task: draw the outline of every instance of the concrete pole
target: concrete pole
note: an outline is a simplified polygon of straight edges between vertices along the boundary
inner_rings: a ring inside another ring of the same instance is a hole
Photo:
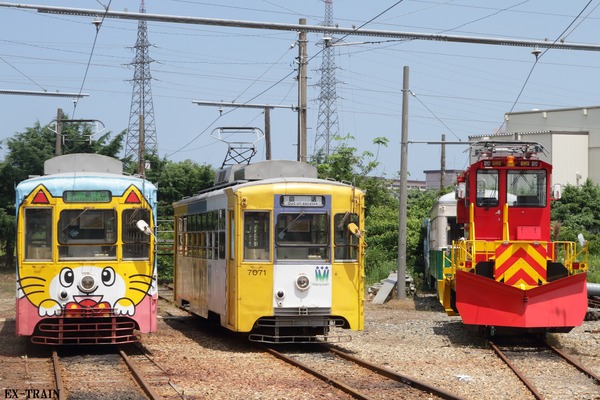
[[[139,127],[138,150],[138,166],[137,171],[140,176],[145,176],[145,129],[144,114],[140,112],[139,121]]]
[[[403,93],[402,114],[401,137],[401,156],[399,206],[399,226],[398,249],[397,295],[398,299],[406,299],[406,248],[407,226],[407,178],[408,174],[407,167],[408,126],[409,74],[409,70],[408,66],[404,66],[403,73]]]
[[[270,116],[270,110],[269,106],[264,108],[265,120],[265,130],[264,135],[265,133],[265,160],[271,160],[271,139]]]
[[[55,156],[60,156],[62,153],[62,128],[63,110],[59,107],[57,111],[56,128],[56,133],[55,152]]]
[[[440,190],[444,189],[445,185],[446,166],[446,155],[445,150],[446,150],[445,146],[446,136],[445,134],[442,134],[441,141],[442,142],[441,147],[440,176]]]
[[[299,52],[298,97],[298,153],[297,160],[303,162],[307,162],[307,129],[306,125],[307,117],[307,74],[307,47],[306,30],[299,31]],[[302,18],[298,21],[300,25],[306,25],[306,19]]]

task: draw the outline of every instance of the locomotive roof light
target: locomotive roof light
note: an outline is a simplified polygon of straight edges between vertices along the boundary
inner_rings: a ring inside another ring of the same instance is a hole
[[[310,281],[308,277],[304,275],[300,275],[296,280],[295,285],[296,283],[296,286],[299,290],[304,291],[308,289],[310,285]]]

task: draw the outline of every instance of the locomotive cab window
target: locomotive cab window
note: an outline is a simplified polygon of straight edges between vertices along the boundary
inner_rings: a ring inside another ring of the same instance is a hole
[[[116,212],[112,209],[91,210],[85,209],[71,209],[61,211],[59,218],[58,225],[59,259],[78,258],[98,258],[103,257],[111,259],[116,258],[116,222]]]
[[[44,259],[52,259],[52,209],[28,208],[24,212],[25,220],[25,258],[29,260]]]
[[[139,230],[136,225],[139,220],[143,220],[150,224],[150,214],[148,209],[134,208],[136,209],[127,209],[123,211],[122,217],[123,221],[122,234],[123,247],[122,245],[123,258],[136,259],[148,259],[150,255],[150,236]]]
[[[513,197],[507,199],[508,206],[523,207],[545,207],[547,196],[547,184],[546,171],[542,170],[509,170],[507,173],[507,183],[508,191]]]
[[[277,248],[276,253],[278,259],[329,259],[329,247],[328,243],[329,225],[329,217],[326,213],[316,214],[310,214],[303,212],[298,213],[282,213],[277,216],[276,229],[277,234],[276,239]]]
[[[356,235],[353,234],[348,228],[349,223],[353,223],[359,226],[359,219],[357,214],[347,212],[334,215],[334,247],[335,245],[334,255],[336,260],[356,260],[358,257],[358,247],[359,241]]]
[[[481,170],[477,171],[476,186],[477,195],[476,200],[476,206],[487,208],[492,207],[497,207],[499,203],[498,190],[499,175],[498,170]]]

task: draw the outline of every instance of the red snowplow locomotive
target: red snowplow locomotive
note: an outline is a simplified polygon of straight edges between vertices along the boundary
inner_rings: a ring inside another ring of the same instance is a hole
[[[457,180],[457,222],[464,226],[464,237],[454,241],[446,255],[449,259],[438,283],[439,298],[448,315],[460,315],[464,323],[489,328],[492,334],[499,328],[519,328],[565,332],[582,323],[587,309],[586,273],[588,264],[587,242],[581,237],[579,243],[563,241],[551,241],[550,201],[560,197],[560,186],[552,190],[551,181],[552,166],[537,157],[544,150],[540,143],[513,141],[491,142],[474,142],[471,146],[472,164]]]

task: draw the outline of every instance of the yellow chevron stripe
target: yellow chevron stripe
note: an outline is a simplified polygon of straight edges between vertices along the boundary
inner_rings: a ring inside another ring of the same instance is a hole
[[[546,261],[546,257],[538,251],[536,247],[527,243],[513,243],[504,248],[501,254],[497,253],[496,266],[496,270],[504,270],[503,266],[506,264],[513,264],[501,275],[495,277],[498,281],[504,278],[505,282],[509,280],[516,274],[522,271],[537,281],[547,282],[544,278],[537,270],[545,269]],[[528,261],[520,257],[515,261],[515,254],[521,251],[523,251],[531,258],[531,262],[535,262],[535,265],[530,265]],[[518,279],[520,284],[525,284],[522,279]],[[546,248],[542,246],[543,251],[545,252]]]
[[[522,248],[540,265],[545,265],[546,261],[546,256],[537,251],[534,246],[527,243],[516,243],[512,244],[509,244],[504,250],[501,255],[497,257],[497,265],[502,265],[520,249]],[[546,247],[542,245],[538,245],[544,249],[544,253],[546,253]]]

